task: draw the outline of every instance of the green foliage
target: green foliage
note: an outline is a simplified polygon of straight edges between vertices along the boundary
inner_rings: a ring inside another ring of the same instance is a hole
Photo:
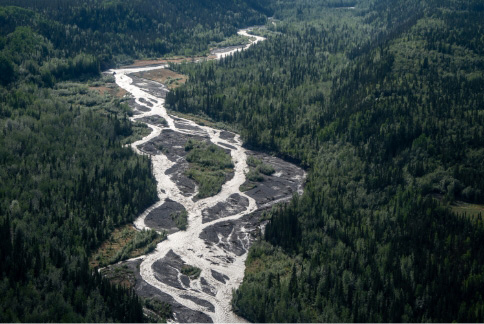
[[[200,276],[201,272],[201,269],[197,267],[189,265],[183,265],[181,269],[181,273],[191,278],[192,279],[196,279]]]
[[[11,61],[3,55],[0,55],[0,84],[5,85],[3,86],[7,85],[14,80],[15,76],[14,75],[14,65],[12,61]]]
[[[229,172],[233,170],[233,163],[229,154],[225,152],[225,150],[212,143],[193,141],[195,140],[188,140],[185,146],[185,150],[189,152],[186,157],[187,161],[190,162],[190,167],[186,172],[187,176],[193,179],[199,186],[198,198],[203,198],[215,195],[220,191],[222,186],[225,182]]]
[[[22,84],[11,91],[0,90],[5,104],[1,109],[0,164],[1,193],[0,200],[0,218],[3,222],[7,219],[8,234],[14,228],[14,236],[5,236],[18,247],[2,255],[2,269],[0,273],[7,293],[0,300],[2,321],[52,321],[72,320],[107,321],[116,319],[130,321],[142,320],[142,313],[136,296],[124,289],[114,287],[91,273],[87,264],[87,255],[107,237],[114,226],[132,221],[138,214],[156,200],[156,188],[148,159],[134,154],[131,150],[120,145],[121,136],[116,130],[118,119],[111,115],[104,115],[78,103],[72,104],[67,102],[75,97],[57,95],[57,90],[40,89],[32,85]],[[123,301],[113,306],[111,302],[113,297]],[[53,307],[63,307],[63,313],[55,312]],[[126,307],[135,307],[135,311],[127,314]]]
[[[247,163],[249,167],[249,172],[246,173],[246,178],[248,181],[240,187],[240,191],[246,191],[256,187],[256,182],[261,182],[265,180],[263,175],[267,175],[267,176],[271,175],[275,172],[274,168],[270,165],[262,162],[262,160],[258,159],[253,156],[248,156]]]
[[[31,12],[14,8],[0,8],[0,20],[10,22],[1,26],[0,67],[1,71],[0,104],[0,221],[3,225],[0,279],[3,294],[0,298],[0,321],[46,322],[51,321],[60,322],[143,321],[142,305],[132,291],[111,284],[99,274],[90,270],[88,264],[88,255],[106,239],[114,227],[130,222],[142,211],[157,199],[155,183],[148,158],[136,156],[129,148],[122,147],[121,143],[131,132],[131,125],[119,102],[90,93],[86,86],[73,83],[57,83],[61,80],[99,75],[99,63],[95,57],[83,54],[67,57],[48,40],[30,28],[15,25],[30,21],[34,16]]]
[[[249,166],[254,168],[261,164],[262,164],[262,162],[261,160],[256,158],[253,156],[248,156],[247,161],[247,163]]]
[[[212,143],[193,141],[195,140],[189,140],[185,146],[185,150],[189,152],[186,157],[188,162],[197,164],[212,171],[216,170],[220,170],[228,168],[233,168],[234,166],[230,155],[225,152],[225,150]]]
[[[252,156],[249,156],[247,160],[248,165],[254,169],[256,173],[261,173],[265,175],[272,175],[275,171],[275,170],[271,165],[261,162],[263,161]]]
[[[210,43],[219,43],[236,32],[241,27],[264,23],[265,19],[264,13],[271,13],[267,3],[257,0],[231,2],[211,1],[210,2],[162,0],[110,1],[66,0],[60,5],[54,0],[37,1],[27,0],[0,0],[0,6],[16,6],[26,8],[8,7],[0,7],[0,34],[6,35],[19,26],[29,26],[37,33],[50,40],[55,47],[72,57],[83,52],[93,54],[100,62],[103,69],[117,62],[128,61],[133,58],[148,58],[166,55],[194,55],[208,52]]]
[[[261,173],[265,175],[271,175],[275,173],[275,170],[271,165],[263,163],[257,167],[257,170]]]
[[[177,227],[181,230],[186,230],[188,223],[188,214],[186,210],[181,211],[177,212],[171,214],[172,221],[173,220],[174,220]]]
[[[159,242],[165,239],[167,235],[158,234],[155,230],[149,229],[136,232],[134,239],[127,244],[113,256],[111,260],[109,260],[109,264],[116,263],[130,258],[133,251],[142,249],[142,254],[146,254],[154,250]]]
[[[215,63],[173,66],[191,77],[186,85],[168,94],[167,102],[173,109],[186,113],[198,113],[240,129],[246,145],[278,153],[310,168],[305,195],[273,210],[264,239],[252,248],[248,256],[246,278],[234,297],[234,309],[252,321],[359,322],[443,321],[483,322],[484,235],[481,213],[468,217],[452,215],[447,204],[461,200],[481,205],[484,200],[484,112],[483,15],[482,1],[434,0],[330,0],[297,2],[288,0],[274,2],[276,24],[266,27],[272,32],[266,42]],[[218,2],[122,1],[54,1],[1,0],[0,4],[12,4],[29,8],[0,7],[0,245],[0,322],[67,322],[142,321],[142,306],[133,292],[112,285],[88,269],[87,255],[105,239],[116,225],[127,223],[156,199],[156,190],[148,159],[135,154],[120,144],[136,132],[127,118],[128,112],[123,104],[90,94],[87,87],[57,81],[83,78],[98,74],[99,69],[135,57],[203,53],[211,42],[220,42],[240,26],[264,22],[260,12],[270,13],[260,1]],[[201,197],[217,193],[232,167],[229,155],[207,144],[187,143],[191,177],[199,183]],[[253,180],[271,171],[251,160]],[[336,8],[356,5],[355,11]]]
[[[129,131],[128,129],[128,134],[131,133],[130,136],[126,137],[122,142],[124,144],[129,144],[137,141],[145,137],[151,133],[151,129],[145,124],[147,123],[137,122],[128,125]]]
[[[246,179],[250,181],[256,182],[260,182],[264,180],[263,176],[255,169],[250,169],[248,173],[246,175]]]
[[[219,42],[236,31],[239,26],[263,22],[265,18],[260,12],[265,10],[258,1],[226,3],[212,2],[207,3],[167,1],[62,1],[0,0],[0,152],[0,290],[0,322],[140,322],[144,320],[141,303],[133,291],[113,285],[88,268],[88,255],[102,243],[117,226],[130,222],[142,211],[156,200],[156,186],[149,159],[138,156],[122,145],[146,133],[146,127],[130,124],[128,107],[119,100],[93,93],[83,84],[59,81],[76,80],[80,81],[99,76],[100,70],[130,59],[171,54],[206,53],[209,42]],[[153,250],[158,239],[155,232],[142,232],[115,257],[115,261],[126,258],[133,249]]]
[[[199,186],[197,198],[204,198],[216,195],[220,191],[223,184],[225,183],[226,177],[225,173],[221,171],[209,171],[209,172],[197,169],[189,169],[186,174],[190,178],[194,180]]]
[[[269,28],[275,32],[266,42],[218,62],[175,67],[191,76],[186,84],[168,95],[167,102],[173,110],[205,114],[216,120],[237,124],[247,145],[278,153],[310,168],[304,196],[272,211],[264,241],[252,248],[247,261],[246,279],[234,296],[234,309],[253,322],[368,322],[459,321],[482,322],[484,313],[482,291],[484,267],[482,214],[465,217],[452,214],[448,205],[463,200],[480,204],[484,201],[483,140],[484,136],[483,39],[478,31],[483,29],[484,17],[480,1],[373,1],[357,1],[355,10],[327,9],[339,5],[336,1],[308,1],[297,5],[292,1],[278,1],[275,16],[281,20]],[[252,164],[250,177],[257,181],[256,161],[247,161]]]
[[[245,45],[249,43],[250,43],[250,41],[249,37],[243,36],[237,34],[227,38],[220,42],[216,43],[212,43],[211,46],[220,48],[225,47],[241,45]]]
[[[148,298],[144,300],[145,306],[148,309],[156,313],[161,319],[165,320],[173,317],[172,313],[173,314],[171,305],[165,302],[161,302],[154,298]]]

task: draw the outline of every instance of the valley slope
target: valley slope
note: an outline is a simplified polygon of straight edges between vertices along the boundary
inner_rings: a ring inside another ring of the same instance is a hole
[[[275,12],[272,36],[259,46],[219,62],[193,66],[181,66],[177,69],[190,76],[187,84],[168,95],[167,101],[172,109],[189,113],[203,113],[216,120],[237,125],[247,145],[273,151],[309,167],[308,183],[303,196],[274,211],[265,233],[265,239],[252,247],[249,253],[244,281],[232,301],[237,313],[254,322],[322,322],[483,321],[482,282],[484,268],[482,212],[469,213],[459,207],[464,203],[484,203],[483,103],[484,65],[482,29],[483,11],[479,1],[355,1],[356,8],[328,8],[325,2],[309,1],[299,6],[282,5]]]

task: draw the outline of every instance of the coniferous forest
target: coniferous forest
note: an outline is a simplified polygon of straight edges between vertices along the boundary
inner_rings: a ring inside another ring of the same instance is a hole
[[[226,7],[222,2],[166,1],[0,1],[0,322],[141,322],[145,320],[141,302],[133,290],[114,285],[88,266],[88,258],[117,226],[129,223],[145,209],[157,200],[156,187],[149,158],[137,155],[129,148],[123,146],[136,131],[129,119],[131,109],[117,98],[106,99],[91,91],[85,82],[99,82],[101,70],[135,58],[159,57],[165,54],[200,54],[207,50],[208,41],[219,41],[236,31],[238,27],[262,22],[267,9],[258,5],[257,1],[235,3]]]
[[[234,293],[232,304],[236,313],[253,322],[484,322],[484,6],[481,0],[293,0],[202,1],[0,0],[0,322],[145,322],[141,301],[131,289],[112,284],[88,266],[88,258],[117,227],[129,223],[158,198],[149,159],[124,146],[137,132],[130,120],[131,109],[119,99],[95,96],[85,82],[113,82],[99,73],[104,69],[135,60],[172,55],[206,55],[210,43],[222,41],[242,27],[263,24],[264,42],[218,61],[170,66],[173,70],[190,76],[186,84],[167,94],[167,105],[174,111],[199,115],[237,129],[248,148],[269,152],[305,167],[308,173],[303,194],[271,209],[265,232],[250,249],[243,283]]]
[[[484,269],[482,204],[484,200],[484,37],[484,8],[480,1],[378,1],[356,2],[356,9],[335,9],[321,1],[307,1],[275,7],[277,22],[268,28],[273,32],[266,42],[220,62],[174,67],[190,75],[187,85],[169,94],[168,101],[173,110],[206,115],[214,119],[237,125],[248,147],[270,151],[306,166],[309,172],[304,194],[288,204],[273,209],[263,239],[252,247],[248,257],[244,281],[233,297],[233,307],[241,315],[254,322],[392,322],[437,321],[482,322],[484,318]],[[482,207],[472,213],[459,207],[464,203]]]

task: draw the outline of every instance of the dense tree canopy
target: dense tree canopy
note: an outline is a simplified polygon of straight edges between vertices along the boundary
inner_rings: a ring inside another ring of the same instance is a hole
[[[256,0],[246,1],[235,1],[151,0],[121,1],[89,0],[42,1],[22,0],[0,0],[0,5],[9,6],[19,6],[27,9],[21,10],[16,7],[3,7],[0,12],[0,32],[4,34],[10,33],[18,26],[28,25],[38,33],[49,39],[56,48],[62,50],[63,55],[68,57],[84,52],[96,55],[104,67],[123,61],[138,57],[158,57],[168,54],[180,54],[191,55],[207,52],[210,43],[219,42],[233,34],[241,27],[264,23],[266,14],[270,14],[270,9],[265,1]]]
[[[55,78],[64,79],[82,75],[98,75],[99,65],[93,56],[81,55],[65,60],[55,58],[56,51],[50,42],[27,27],[19,27],[7,35],[0,53],[2,70],[9,74],[3,74],[3,85],[0,89],[0,165],[0,222],[1,226],[0,283],[2,293],[0,299],[0,320],[4,322],[19,321],[33,322],[62,321],[143,321],[141,305],[133,292],[116,287],[88,268],[87,257],[91,250],[99,245],[117,225],[131,221],[136,215],[156,200],[156,190],[148,159],[137,156],[131,150],[120,145],[120,140],[129,135],[130,125],[123,114],[124,108],[115,102],[105,103],[113,113],[107,115],[93,109],[87,88],[78,85],[56,83]]]
[[[484,277],[482,205],[476,205],[475,211],[458,206],[484,203],[484,129],[483,108],[484,100],[483,11],[479,1],[377,1],[358,1],[355,9],[329,9],[326,1],[306,1],[291,7],[291,1],[280,1],[274,17],[282,19],[267,27],[274,32],[266,42],[237,55],[212,63],[174,67],[190,75],[189,83],[169,94],[167,100],[172,109],[199,114],[237,125],[247,145],[281,154],[307,166],[310,171],[304,195],[287,205],[274,209],[263,240],[252,248],[247,261],[246,278],[232,300],[235,310],[252,321],[303,322],[457,321],[480,322],[484,317]]]
[[[88,266],[88,257],[116,227],[130,222],[157,199],[156,188],[149,158],[136,155],[131,149],[123,146],[136,131],[128,118],[130,109],[118,99],[95,94],[85,85],[71,81],[99,79],[100,70],[120,61],[167,54],[200,53],[206,51],[210,42],[219,41],[234,33],[238,27],[265,21],[266,7],[255,1],[225,3],[221,1],[13,1],[1,0],[0,6],[0,322],[140,322],[145,320],[141,302],[132,290],[114,285]]]
[[[172,54],[196,54],[206,52],[211,43],[220,41],[240,27],[265,22],[265,15],[275,15],[264,32],[268,40],[246,51],[213,63],[172,66],[190,76],[186,85],[168,94],[167,102],[173,110],[204,115],[236,126],[248,146],[273,152],[309,168],[305,193],[286,205],[273,208],[264,236],[249,252],[245,280],[233,297],[234,310],[252,321],[311,321],[322,322],[439,321],[484,322],[484,230],[482,216],[484,197],[484,16],[484,8],[480,0],[362,0],[202,1],[64,1],[0,0],[0,9],[0,297],[0,321],[143,321],[141,303],[132,291],[114,286],[89,269],[86,258],[117,226],[129,222],[157,198],[149,160],[122,146],[135,131],[127,118],[130,109],[118,100],[93,95],[87,87],[71,81],[97,77],[102,69],[121,61]]]

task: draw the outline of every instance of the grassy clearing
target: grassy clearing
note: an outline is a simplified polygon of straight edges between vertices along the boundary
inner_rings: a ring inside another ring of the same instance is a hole
[[[90,262],[90,267],[101,267],[151,252],[156,246],[156,244],[160,242],[166,238],[166,235],[161,235],[153,230],[148,230],[138,231],[131,225],[127,225],[125,226],[114,230],[110,237],[100,247],[91,257]]]
[[[132,122],[124,123],[124,116],[132,116],[134,111],[125,103],[123,103],[125,96],[128,93],[123,89],[117,86],[113,75],[103,75],[101,78],[94,81],[89,81],[89,87],[87,87],[90,91],[81,91],[82,96],[76,96],[75,98],[80,102],[87,103],[92,106],[104,106],[106,113],[114,114],[121,122],[122,127],[121,131],[128,135],[121,142],[123,145],[132,143],[141,139],[150,134],[151,130],[145,123],[139,122]],[[76,84],[72,83],[65,83],[60,86],[59,92],[63,95],[69,95],[69,92],[76,89]],[[77,85],[81,86],[85,85]]]
[[[196,198],[204,198],[212,196],[220,192],[222,186],[226,180],[228,174],[233,171],[234,166],[230,156],[225,150],[211,143],[188,140],[185,146],[185,150],[189,152],[186,158],[190,165],[189,169],[186,171],[186,175],[195,181],[199,186],[199,192]]]
[[[451,210],[455,213],[461,215],[465,215],[472,218],[477,217],[484,215],[484,205],[477,204],[473,204],[460,201],[456,201],[455,203],[450,206]]]
[[[139,122],[132,123],[127,117],[134,115],[132,109],[125,103],[123,98],[126,92],[117,86],[114,82],[114,77],[111,75],[106,75],[94,81],[90,81],[88,85],[75,82],[64,82],[56,84],[53,92],[60,97],[64,97],[70,106],[70,109],[79,109],[84,106],[88,107],[94,111],[98,111],[102,114],[118,119],[119,123],[117,130],[118,134],[122,134],[126,137],[121,141],[121,144],[128,144],[136,141],[150,134],[151,130],[146,124]]]
[[[191,279],[196,279],[200,276],[201,272],[201,269],[197,267],[189,265],[183,265],[181,271],[181,273],[187,276]]]
[[[115,79],[113,75],[104,74],[100,79],[93,81],[88,82],[89,89],[97,93],[102,96],[107,96],[113,98],[120,99],[124,98],[127,93],[127,91],[121,88],[115,83]]]
[[[188,79],[187,75],[180,74],[171,70],[163,68],[164,69],[160,69],[136,73],[135,75],[142,78],[154,81],[159,82],[165,85],[170,89],[174,89],[184,84]]]

